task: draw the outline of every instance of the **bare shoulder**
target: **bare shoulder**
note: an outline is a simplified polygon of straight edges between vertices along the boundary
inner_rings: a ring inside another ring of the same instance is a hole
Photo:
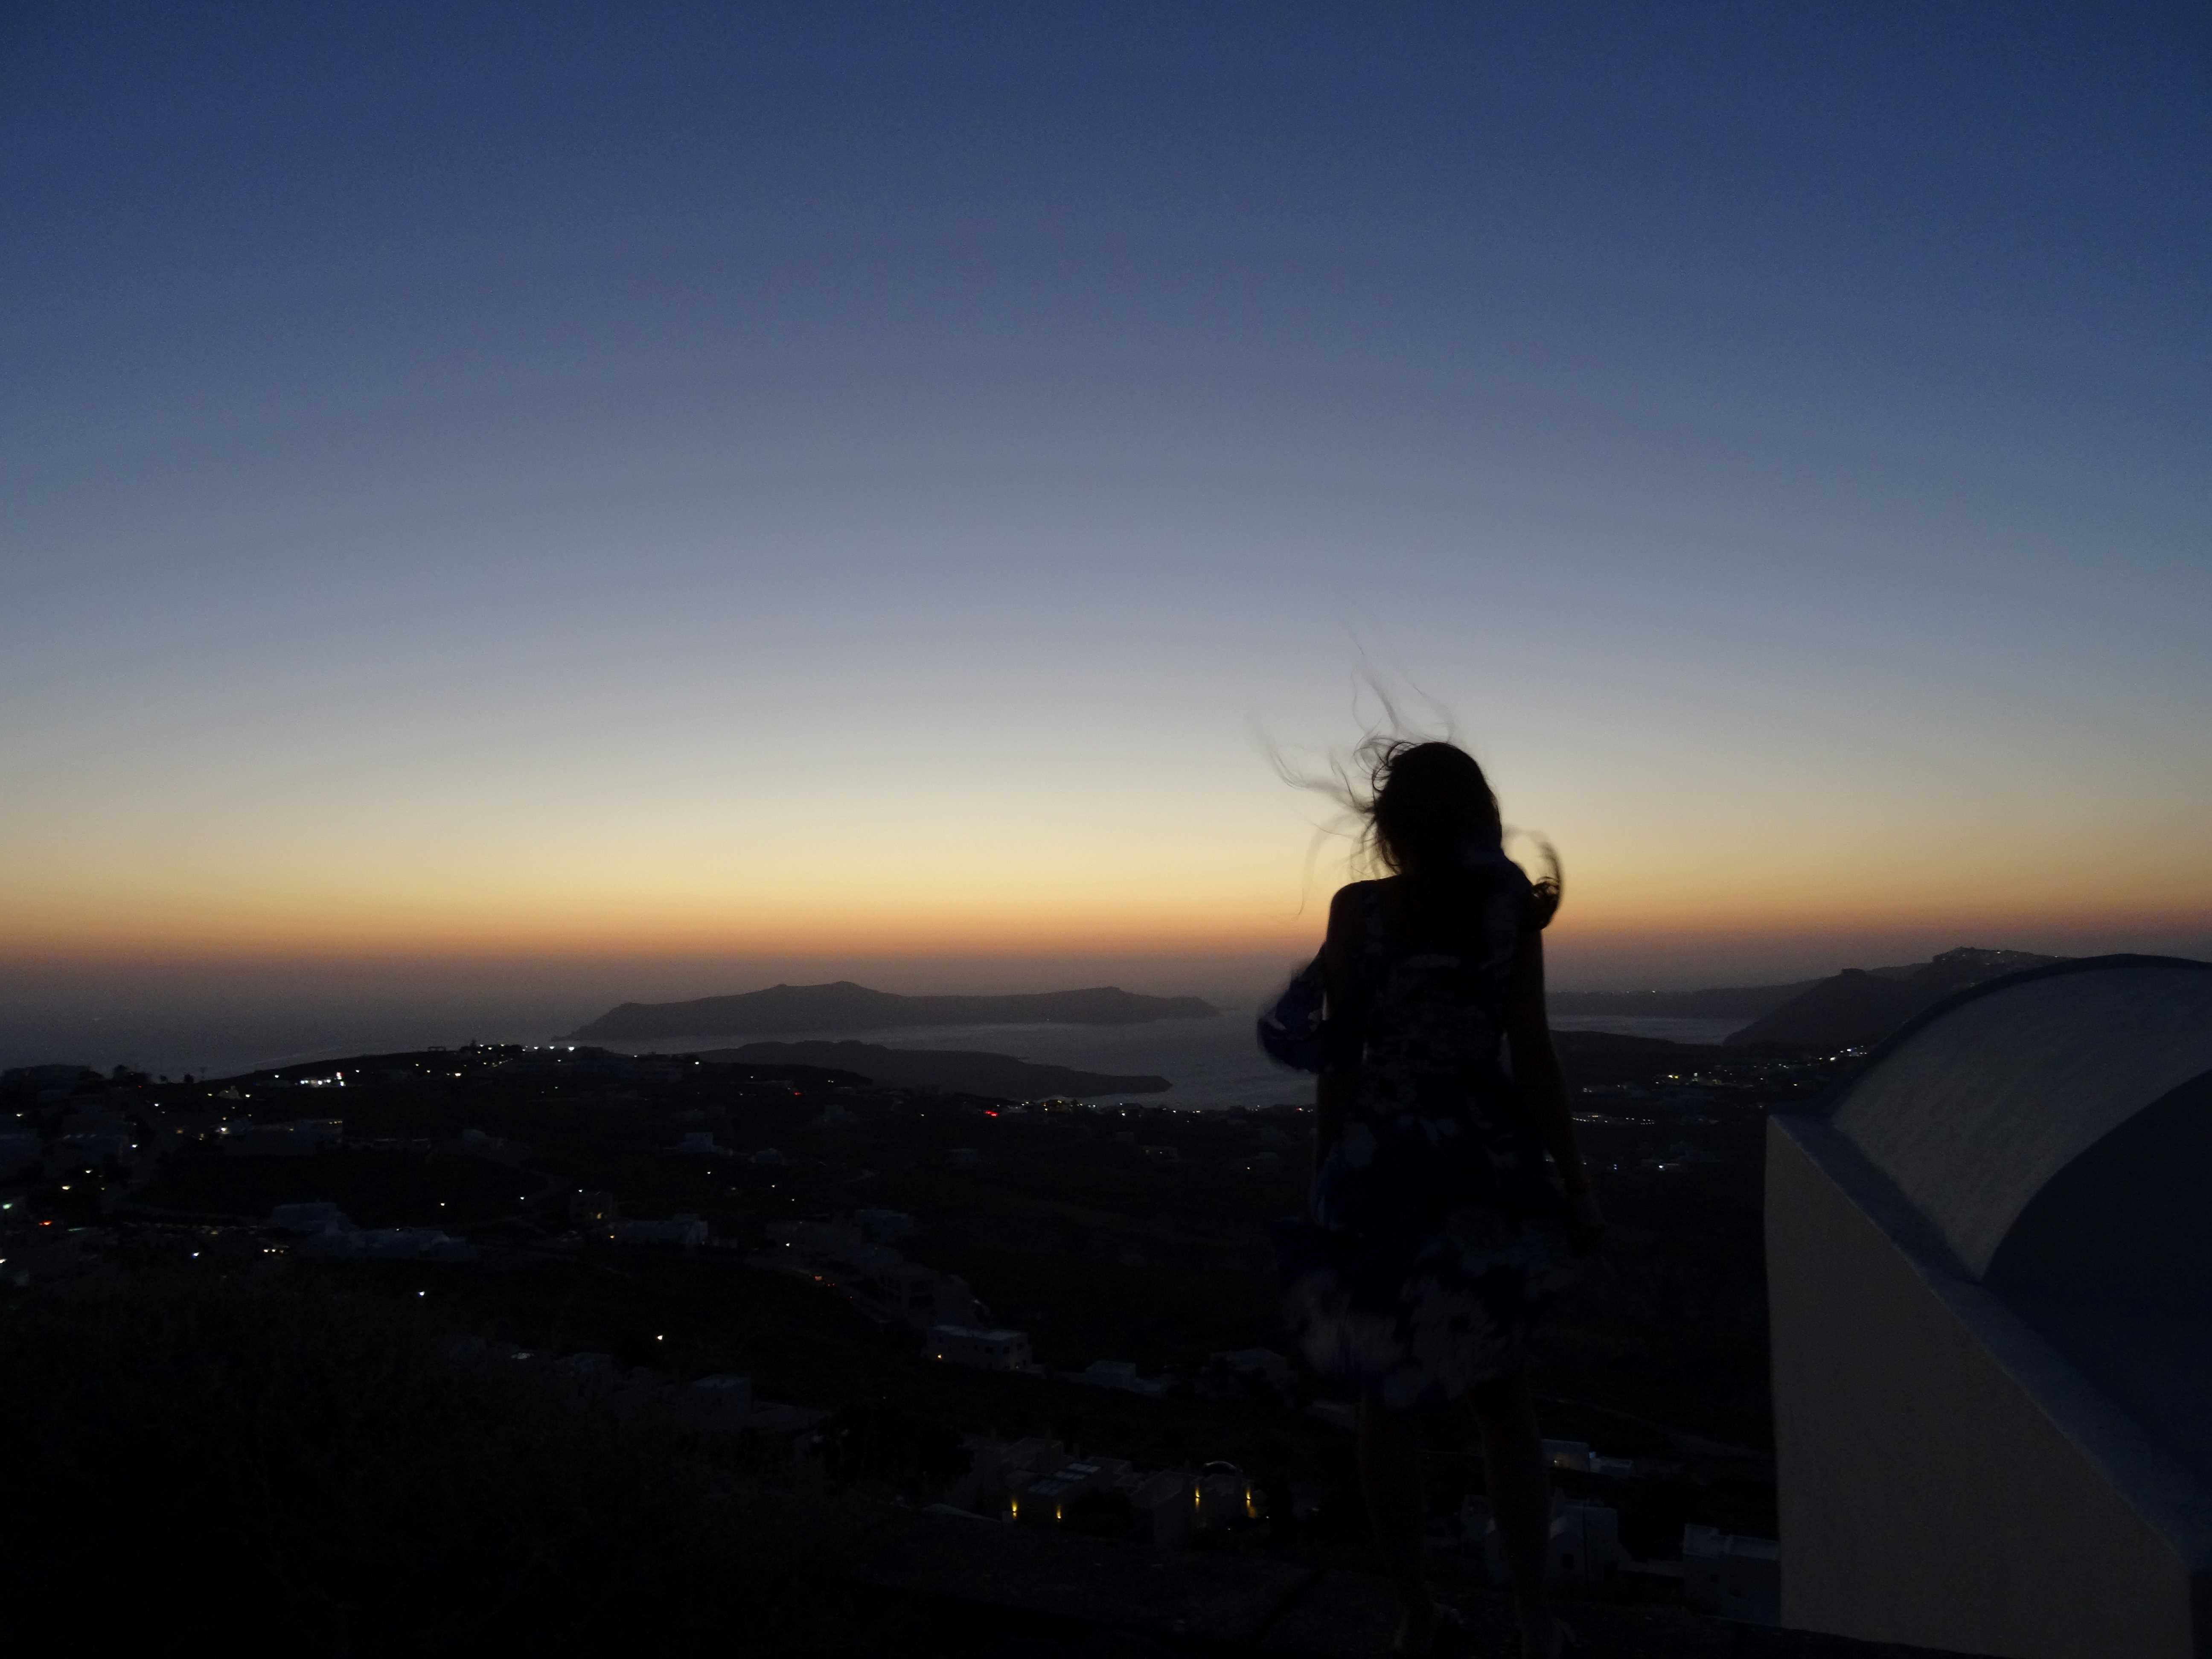
[[[1341,938],[1364,932],[1369,900],[1388,890],[1389,878],[1351,882],[1335,891],[1329,906],[1328,932],[1331,938]]]
[[[1372,881],[1352,882],[1339,889],[1331,899],[1323,946],[1324,959],[1340,967],[1358,953],[1367,929],[1367,894],[1377,885]]]
[[[1361,880],[1346,884],[1335,891],[1330,903],[1330,912],[1333,916],[1358,904],[1365,893],[1380,886],[1382,883],[1373,880]]]

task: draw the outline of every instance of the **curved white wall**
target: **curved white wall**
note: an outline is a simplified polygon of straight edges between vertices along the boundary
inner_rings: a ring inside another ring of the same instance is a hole
[[[2212,966],[2143,959],[2004,981],[1917,1029],[1871,1066],[1830,1119],[1939,1231],[1972,1273],[1980,1276],[2034,1194],[2061,1170],[2142,1109],[2212,1068]]]
[[[1769,1123],[1766,1220],[1785,1624],[1843,1635],[2016,1659],[2201,1659],[2212,1656],[2212,965],[2124,957],[2002,980],[1936,1014],[1881,1050],[1830,1115],[1778,1115]]]

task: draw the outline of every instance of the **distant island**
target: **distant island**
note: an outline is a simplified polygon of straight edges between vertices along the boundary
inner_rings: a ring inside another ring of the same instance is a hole
[[[876,990],[849,981],[805,986],[781,984],[750,993],[668,1003],[623,1003],[572,1035],[578,1040],[635,1040],[989,1024],[1069,1024],[1115,1025],[1218,1016],[1219,1010],[1196,997],[1149,997],[1109,987],[1046,993],[988,995],[905,996]]]
[[[1121,1075],[1095,1073],[1060,1066],[1035,1063],[991,1052],[892,1048],[852,1040],[752,1042],[738,1048],[705,1051],[697,1057],[706,1061],[745,1065],[816,1066],[856,1073],[883,1087],[939,1090],[1006,1099],[1159,1093],[1170,1087],[1170,1079],[1154,1074]]]

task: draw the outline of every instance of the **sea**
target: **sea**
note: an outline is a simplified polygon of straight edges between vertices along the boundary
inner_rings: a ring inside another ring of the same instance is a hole
[[[1119,1075],[1150,1074],[1170,1079],[1168,1091],[1136,1097],[1148,1103],[1198,1109],[1310,1103],[1312,1079],[1271,1062],[1256,1044],[1253,1012],[1227,1012],[1216,1018],[1120,1026],[1006,1024],[778,1034],[777,1042],[854,1040],[890,1048],[978,1050],[1014,1056],[1021,1060]],[[1746,1020],[1594,1015],[1555,1018],[1554,1030],[1603,1030],[1687,1043],[1717,1044]],[[624,1046],[640,1052],[678,1053],[741,1046],[749,1037],[672,1039]]]
[[[562,1030],[526,1018],[458,1018],[387,1010],[358,1010],[271,1018],[239,1010],[227,1018],[186,1018],[24,1022],[17,1030],[0,1014],[0,1066],[64,1060],[106,1068],[119,1062],[157,1074],[220,1077],[365,1053],[390,1052],[475,1040],[550,1044],[568,1040]],[[1255,1044],[1253,1010],[1229,1009],[1217,1018],[1113,1026],[996,1024],[775,1034],[774,1041],[855,1040],[893,1048],[981,1050],[1097,1073],[1166,1077],[1171,1088],[1141,1099],[1176,1107],[1204,1109],[1310,1101],[1312,1079],[1271,1063]],[[1608,1030],[1692,1043],[1717,1043],[1743,1021],[1634,1016],[1556,1017],[1554,1029]],[[696,1036],[619,1046],[637,1052],[678,1053],[741,1046],[749,1037]]]

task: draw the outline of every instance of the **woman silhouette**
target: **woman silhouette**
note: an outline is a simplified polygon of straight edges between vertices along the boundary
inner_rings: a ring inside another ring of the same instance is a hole
[[[1548,1481],[1525,1374],[1529,1328],[1602,1228],[1577,1142],[1545,1012],[1540,933],[1559,902],[1557,872],[1534,885],[1504,854],[1498,807],[1480,765],[1450,743],[1376,740],[1362,750],[1369,787],[1346,796],[1365,819],[1364,844],[1389,875],[1345,886],[1333,899],[1323,948],[1261,1023],[1261,1041],[1278,1058],[1319,1073],[1311,1225],[1286,1264],[1291,1312],[1307,1358],[1324,1376],[1358,1389],[1360,1476],[1379,1551],[1404,1606],[1394,1651],[1462,1651],[1464,1628],[1431,1594],[1422,1575],[1418,1413],[1464,1398],[1478,1419],[1491,1500],[1510,1572],[1523,1654],[1553,1659],[1574,1638],[1550,1613],[1543,1585],[1550,1523]]]

